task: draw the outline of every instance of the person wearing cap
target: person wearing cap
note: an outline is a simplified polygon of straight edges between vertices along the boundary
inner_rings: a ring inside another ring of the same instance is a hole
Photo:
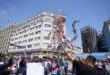
[[[110,75],[108,73],[103,70],[98,68],[98,67],[95,66],[96,58],[95,57],[91,55],[87,56],[88,57],[84,60],[78,59],[80,60],[76,59],[74,59],[76,58],[72,56],[69,49],[67,48],[65,48],[66,54],[68,58],[73,64],[73,66],[76,70],[76,75]]]

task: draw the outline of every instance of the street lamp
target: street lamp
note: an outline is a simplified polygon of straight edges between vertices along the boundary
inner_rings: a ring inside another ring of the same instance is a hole
[[[10,43],[9,45],[12,46],[14,46],[18,48],[25,48],[24,53],[25,58],[26,56],[26,46],[22,46]]]

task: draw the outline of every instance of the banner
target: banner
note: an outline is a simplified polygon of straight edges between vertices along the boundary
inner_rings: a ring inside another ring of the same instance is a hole
[[[42,64],[40,63],[27,63],[27,71],[26,75],[44,75],[44,68]]]

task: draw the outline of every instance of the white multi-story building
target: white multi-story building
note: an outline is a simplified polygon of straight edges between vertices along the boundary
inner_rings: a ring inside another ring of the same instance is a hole
[[[11,35],[10,43],[16,45],[21,46],[25,46],[25,47],[9,46],[9,51],[8,49],[9,54],[12,54],[18,56],[23,56],[25,53],[28,57],[28,55],[39,55],[43,53],[46,53],[48,50],[48,45],[51,44],[50,36],[49,38],[48,36],[52,28],[52,24],[55,17],[54,14],[46,12],[44,12],[40,14],[36,16],[35,16],[28,20],[22,23],[18,24],[20,26],[13,30],[13,31]]]

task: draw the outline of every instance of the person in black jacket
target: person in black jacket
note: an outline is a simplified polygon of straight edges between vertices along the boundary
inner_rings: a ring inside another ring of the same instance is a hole
[[[8,67],[11,67],[13,63],[13,58],[11,57],[6,64],[5,61],[1,60],[1,61],[5,63],[1,64],[0,65],[0,75],[10,75],[10,69],[9,71]]]
[[[19,64],[19,72],[18,70],[19,74],[26,75],[26,63],[25,58],[22,58],[22,59]]]
[[[73,57],[68,49],[68,48],[65,49],[67,57],[72,61],[73,65],[73,66],[76,70],[76,74],[79,75],[110,75],[107,73],[108,72],[103,69],[101,69],[96,66],[95,67],[96,58],[95,57],[91,55],[87,56],[88,57],[84,60],[79,60],[81,59],[77,60]]]

